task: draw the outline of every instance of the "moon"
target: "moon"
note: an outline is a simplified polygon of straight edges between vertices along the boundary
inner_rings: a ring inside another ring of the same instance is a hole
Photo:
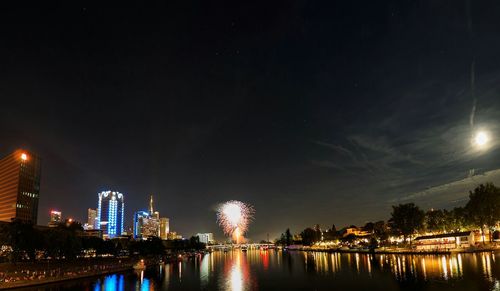
[[[474,144],[480,147],[482,147],[486,145],[489,141],[489,137],[487,133],[483,131],[481,131],[477,133],[474,138]]]

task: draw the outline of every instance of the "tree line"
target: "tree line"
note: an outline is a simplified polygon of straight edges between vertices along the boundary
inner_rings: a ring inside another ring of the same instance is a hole
[[[474,190],[469,191],[469,199],[465,206],[451,209],[432,209],[425,212],[413,203],[394,205],[388,221],[368,222],[361,228],[371,234],[369,244],[390,244],[389,236],[402,236],[404,242],[409,241],[411,246],[412,237],[417,234],[427,232],[435,233],[454,232],[465,230],[480,229],[483,234],[487,228],[492,234],[500,219],[500,188],[491,183],[478,185]],[[356,235],[343,235],[348,227],[338,230],[333,226],[327,230],[323,230],[318,225],[304,229],[297,236],[293,236],[288,228],[275,243],[285,245],[295,244],[311,245],[316,242],[333,240],[350,241],[355,239]]]
[[[56,259],[73,260],[81,256],[110,256],[114,257],[127,256],[160,256],[165,254],[167,250],[197,249],[201,249],[205,247],[204,243],[200,243],[198,237],[193,237],[189,240],[183,240],[163,241],[159,238],[153,237],[147,240],[134,240],[128,237],[105,240],[99,237],[87,236],[83,236],[83,229],[80,223],[76,222],[68,223],[60,223],[56,227],[45,229],[17,220],[15,220],[10,223],[6,223],[0,224],[0,261],[16,262],[25,260]]]

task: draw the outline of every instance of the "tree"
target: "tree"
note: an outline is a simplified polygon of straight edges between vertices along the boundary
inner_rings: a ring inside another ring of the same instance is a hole
[[[289,228],[288,227],[285,233],[285,241],[287,246],[291,246],[290,245],[292,241],[292,236]]]
[[[409,203],[405,204],[400,204],[397,206],[392,206],[393,210],[391,214],[391,218],[393,227],[397,230],[399,234],[403,235],[406,243],[406,237],[410,237],[410,247],[411,245],[411,235],[423,227],[425,215],[424,211],[420,210],[418,206],[413,203]]]
[[[448,218],[447,216],[447,212],[446,212],[442,210],[430,210],[426,213],[425,218],[425,225],[427,230],[433,232],[442,232],[446,230],[447,223],[446,223]]]
[[[36,249],[41,242],[41,236],[40,231],[34,228],[32,224],[22,222],[22,221],[15,219],[10,223],[3,225],[2,230],[2,244],[8,245],[12,247],[12,252],[9,258],[11,262],[15,262],[21,259],[28,257],[32,260],[35,260]]]
[[[483,234],[486,227],[490,229],[495,225],[500,218],[500,189],[491,183],[487,183],[486,185],[481,184],[472,191],[469,192],[469,200],[465,207],[469,218],[474,225],[481,228]],[[484,242],[484,235],[483,237],[483,244]]]
[[[303,245],[309,246],[313,244],[313,243],[317,241],[317,234],[315,230],[311,228],[306,228],[305,230],[301,232],[302,241]]]
[[[465,208],[463,207],[457,207],[453,209],[453,210],[449,212],[448,221],[449,227],[451,230],[458,231],[465,228],[469,228],[470,224],[470,219]]]
[[[381,241],[386,241],[389,237],[389,229],[387,224],[383,221],[378,221],[374,223],[373,228],[374,235]]]
[[[367,222],[363,228],[363,230],[367,231],[368,232],[373,232],[374,230],[374,223],[372,222]]]

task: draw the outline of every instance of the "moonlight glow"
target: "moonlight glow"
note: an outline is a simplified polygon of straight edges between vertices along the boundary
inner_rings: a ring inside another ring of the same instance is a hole
[[[484,146],[488,143],[489,139],[489,137],[487,133],[482,131],[476,134],[474,138],[474,143],[478,146]]]
[[[240,201],[232,200],[220,205],[217,211],[217,221],[223,230],[226,235],[231,236],[236,243],[239,243],[242,236],[248,230],[248,226],[252,219],[255,211],[252,206],[244,203]]]

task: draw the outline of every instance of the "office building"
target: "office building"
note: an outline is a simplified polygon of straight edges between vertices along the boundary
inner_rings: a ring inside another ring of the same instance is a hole
[[[99,193],[98,194],[98,198],[97,219],[96,224],[103,233],[103,238],[113,238],[122,234],[124,229],[123,225],[124,209],[125,206],[124,201],[124,196],[122,193],[114,191],[104,191]]]
[[[29,223],[36,224],[37,222],[39,196],[40,190],[41,161],[36,155],[27,151],[18,150],[0,160],[0,221],[10,222],[14,219]]]
[[[62,221],[62,216],[60,211],[52,210],[50,213],[50,217],[48,226],[51,227],[57,227]]]
[[[167,240],[169,231],[169,218],[163,217],[161,218],[160,219],[160,238],[163,240]]]
[[[149,211],[139,211],[135,212],[134,217],[134,229],[133,231],[135,239],[146,239],[150,237],[159,237],[163,239],[167,239],[169,230],[169,218],[160,218],[160,215],[158,211],[154,211],[153,201],[153,197],[151,194],[149,202]]]
[[[200,242],[206,244],[213,243],[213,233],[198,233],[196,236],[198,237]]]
[[[98,230],[99,228],[97,224],[97,209],[88,208],[88,216],[87,223],[85,223],[84,228],[86,230]]]
[[[134,213],[133,235],[135,239],[141,239],[143,236],[143,232],[144,226],[149,218],[149,213],[145,211],[138,211]]]

